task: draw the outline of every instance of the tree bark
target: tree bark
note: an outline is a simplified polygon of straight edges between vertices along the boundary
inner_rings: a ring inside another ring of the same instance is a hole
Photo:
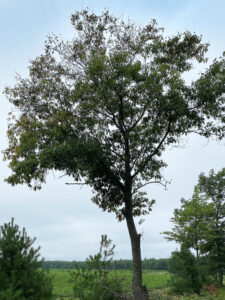
[[[131,242],[132,253],[133,263],[133,271],[132,288],[133,300],[149,300],[148,292],[146,287],[142,285],[142,271],[141,248],[140,244],[141,240],[141,235],[137,233],[137,232],[133,216],[132,195],[132,184],[131,167],[130,163],[131,163],[130,149],[129,140],[127,134],[124,130],[124,123],[121,127],[121,132],[124,138],[125,148],[125,168],[126,172],[125,173],[126,177],[125,182],[124,196],[125,204],[125,209],[124,214],[127,224],[129,234]],[[120,114],[121,120],[124,120],[123,109],[123,102],[120,97],[121,103],[120,110]]]
[[[218,277],[219,283],[220,284],[218,285],[223,286],[223,267],[219,267],[219,271],[218,269],[219,273],[218,275],[220,276],[218,276],[219,278]]]
[[[149,297],[148,292],[146,287],[142,285],[142,267],[141,252],[141,248],[140,244],[141,240],[141,235],[137,233],[136,228],[132,214],[133,213],[130,213],[125,216],[129,233],[130,237],[132,250],[133,266],[133,270],[132,289],[133,299],[136,300],[149,300]]]
[[[196,249],[196,255],[197,263],[199,266],[199,248]]]

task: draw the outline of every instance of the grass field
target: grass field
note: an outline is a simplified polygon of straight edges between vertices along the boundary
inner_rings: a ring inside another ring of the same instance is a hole
[[[211,299],[225,300],[225,288],[217,290],[217,293],[205,293],[200,296],[192,295],[194,296],[185,296],[169,295],[168,282],[170,275],[168,272],[162,271],[144,271],[143,276],[143,282],[147,287],[150,292],[151,300],[157,299],[168,300],[195,300],[199,299],[204,300],[213,300]],[[72,299],[73,289],[73,284],[71,280],[70,271],[66,270],[50,270],[50,274],[53,275],[54,288],[53,291],[55,296],[57,300],[67,300]],[[116,271],[123,280],[124,290],[127,292],[131,290],[131,284],[132,272],[128,270],[123,270],[121,271]]]

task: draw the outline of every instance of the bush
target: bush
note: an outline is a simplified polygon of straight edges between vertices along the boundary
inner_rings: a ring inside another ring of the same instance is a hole
[[[172,253],[172,256],[169,262],[169,270],[172,274],[170,283],[172,291],[180,294],[187,293],[199,293],[203,285],[200,272],[195,256],[191,253],[189,249],[182,245],[180,251],[176,251]]]
[[[71,273],[74,283],[73,289],[74,291],[74,296],[82,300],[112,300],[121,299],[122,291],[122,284],[121,279],[114,273],[109,274],[109,271],[106,271],[106,267],[111,261],[114,254],[114,249],[115,247],[110,239],[107,239],[107,235],[103,235],[101,239],[100,248],[99,252],[95,256],[90,256],[86,261],[86,266],[81,269],[77,267],[76,271]]]
[[[13,218],[10,223],[6,223],[2,226],[0,226],[0,300],[47,300],[52,299],[52,283],[51,278],[47,276],[46,271],[40,269],[44,260],[39,260],[40,253],[39,255],[40,246],[36,250],[32,246],[35,240],[28,237],[24,227],[22,231],[19,230],[19,226],[14,224]]]

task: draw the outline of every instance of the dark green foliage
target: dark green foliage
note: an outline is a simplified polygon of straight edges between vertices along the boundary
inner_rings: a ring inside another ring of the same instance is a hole
[[[82,261],[44,261],[42,265],[42,268],[45,269],[73,269],[77,266],[81,267],[86,263]]]
[[[50,169],[60,170],[73,177],[75,181],[83,180],[94,188],[96,194],[92,200],[104,210],[115,212],[119,220],[123,219],[128,205],[132,212],[132,217],[151,212],[152,203],[140,189],[150,181],[162,182],[161,169],[166,165],[161,156],[167,147],[180,141],[181,137],[193,131],[207,137],[215,133],[221,139],[224,135],[224,125],[225,60],[223,56],[215,61],[199,79],[188,86],[183,79],[183,73],[191,70],[193,61],[204,62],[208,45],[201,42],[201,37],[187,32],[170,37],[164,36],[163,31],[154,20],[142,27],[128,22],[122,21],[105,11],[99,16],[85,10],[73,13],[71,20],[75,30],[74,37],[71,41],[63,41],[53,35],[46,42],[44,53],[30,62],[28,80],[18,77],[16,87],[6,88],[5,92],[9,100],[22,113],[11,118],[8,129],[9,147],[4,151],[5,159],[9,160],[12,173],[6,180],[13,185],[26,183],[36,189],[40,187]]]
[[[74,296],[82,300],[112,300],[121,299],[122,291],[122,284],[121,277],[117,277],[115,273],[111,274],[105,269],[111,260],[114,254],[114,248],[115,246],[111,244],[112,241],[105,236],[102,236],[99,252],[95,256],[90,256],[86,261],[86,266],[81,269],[77,268],[75,272],[71,273],[73,279],[74,285],[73,289],[74,291]]]
[[[6,223],[0,227],[0,300],[47,300],[52,299],[52,280],[47,276],[46,271],[40,269],[42,265],[43,261],[39,259],[40,254],[39,253],[40,248],[34,249],[32,246],[35,240],[28,237],[24,228],[20,232],[18,225],[14,224],[13,218],[10,223]]]
[[[194,193],[191,200],[181,199],[181,209],[174,209],[174,216],[171,220],[174,224],[173,230],[169,232],[165,232],[167,240],[173,240],[179,243],[183,243],[189,248],[195,249],[196,251],[198,262],[201,255],[204,255],[208,266],[208,272],[215,277],[214,278],[216,284],[223,285],[223,276],[225,265],[225,169],[223,169],[216,174],[212,169],[207,177],[204,173],[200,173],[198,185],[195,188]]]
[[[182,294],[185,293],[199,293],[201,288],[203,284],[200,273],[195,256],[182,244],[180,251],[173,252],[171,258],[169,262],[169,270],[172,274],[171,280],[170,285],[171,283],[171,288],[174,292]]]
[[[42,268],[47,269],[74,269],[76,265],[80,268],[88,266],[86,265],[88,264],[84,261],[44,261],[42,267]],[[168,270],[168,260],[170,259],[159,259],[151,258],[149,259],[145,258],[142,262],[142,269],[149,270]],[[119,259],[121,260],[117,260],[109,261],[108,264],[104,267],[108,270],[125,270],[132,269],[132,260],[124,259]]]
[[[212,206],[211,212],[208,216],[207,230],[205,230],[205,239],[203,244],[201,248],[202,253],[207,255],[210,269],[215,278],[215,282],[220,285],[223,285],[223,275],[225,267],[225,168],[216,173],[212,169],[207,177],[203,172],[199,177],[199,181],[198,186],[201,193],[206,197],[208,202]]]
[[[204,241],[206,232],[210,224],[209,216],[211,215],[213,209],[211,204],[207,203],[207,199],[205,195],[200,194],[199,188],[196,185],[192,198],[189,200],[181,199],[181,207],[174,210],[174,216],[170,219],[174,226],[171,231],[162,232],[166,235],[167,240],[171,241],[173,240],[180,244],[185,244],[187,248],[191,248],[195,250],[197,258],[199,261],[200,253],[200,249]]]

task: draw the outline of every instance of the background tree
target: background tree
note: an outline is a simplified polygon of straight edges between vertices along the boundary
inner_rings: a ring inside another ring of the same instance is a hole
[[[52,285],[51,278],[47,276],[46,271],[40,269],[42,266],[43,260],[39,260],[40,253],[39,255],[40,246],[35,250],[32,246],[35,240],[28,237],[24,227],[22,231],[19,230],[19,226],[14,224],[13,218],[10,223],[6,223],[0,227],[0,299],[3,300],[48,300],[52,299]]]
[[[188,248],[193,248],[196,252],[197,261],[199,261],[200,250],[201,246],[204,242],[205,235],[207,230],[210,225],[210,217],[213,208],[212,205],[207,203],[207,199],[202,195],[200,195],[197,185],[194,190],[194,194],[190,200],[181,199],[181,209],[174,209],[174,216],[170,219],[174,226],[171,231],[167,231],[163,233],[168,241],[174,241],[180,244],[184,245]]]
[[[215,61],[198,80],[187,86],[182,75],[192,69],[192,61],[205,62],[205,54],[209,45],[201,43],[201,37],[187,31],[171,37],[165,37],[155,20],[143,27],[124,21],[112,16],[106,10],[99,16],[86,10],[73,13],[71,20],[75,30],[72,41],[63,41],[54,35],[49,37],[46,43],[44,53],[32,61],[29,67],[29,77],[25,79],[19,77],[16,86],[5,90],[10,102],[14,104],[20,112],[9,124],[8,134],[9,146],[5,151],[5,159],[10,161],[12,175],[7,178],[7,182],[13,185],[26,183],[35,189],[40,188],[49,170],[53,169],[63,171],[78,183],[83,182],[93,187],[95,195],[92,199],[103,210],[115,213],[119,221],[126,220],[131,242],[133,261],[133,295],[136,300],[143,299],[146,289],[142,287],[142,275],[140,242],[141,236],[136,229],[134,217],[144,215],[150,212],[154,201],[150,201],[141,189],[148,184],[154,182],[163,183],[161,169],[167,165],[161,158],[162,153],[168,146],[179,142],[183,135],[194,132],[207,137],[213,134],[220,138],[224,137],[224,124],[225,61],[223,57]]]
[[[205,242],[202,248],[202,252],[208,254],[209,258],[210,265],[214,272],[216,281],[222,286],[223,284],[223,271],[225,267],[225,168],[216,173],[212,169],[207,177],[204,173],[200,174],[198,186],[203,196],[208,198],[209,203],[214,207],[210,216],[210,226],[208,226],[205,236]]]
[[[188,201],[183,199],[181,201],[182,204],[180,209],[174,209],[174,216],[171,220],[175,225],[171,231],[164,232],[168,240],[173,240],[188,247],[196,250],[198,261],[199,259],[199,253],[206,256],[210,269],[211,273],[215,276],[215,280],[219,285],[223,285],[223,270],[225,266],[225,169],[223,169],[216,174],[212,169],[207,177],[204,173],[200,174],[198,184],[195,189],[192,199]]]
[[[172,255],[169,261],[169,270],[172,274],[171,280],[170,282],[171,288],[174,292],[182,294],[185,293],[199,293],[203,283],[200,278],[201,278],[196,258],[186,246],[182,244],[180,251],[176,251],[172,252]]]

